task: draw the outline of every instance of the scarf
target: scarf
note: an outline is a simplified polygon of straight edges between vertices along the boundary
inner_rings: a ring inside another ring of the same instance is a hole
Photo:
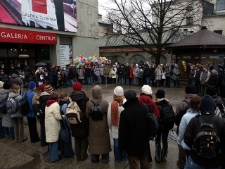
[[[118,102],[116,101],[112,101],[111,106],[111,118],[112,124],[113,126],[117,126],[117,128],[119,124],[118,123],[119,117],[118,113],[119,114],[118,106]]]

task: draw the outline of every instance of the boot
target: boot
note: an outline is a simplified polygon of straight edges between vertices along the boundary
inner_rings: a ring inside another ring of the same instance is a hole
[[[161,154],[162,158],[162,161],[165,162],[166,162],[167,155],[167,151],[163,150],[162,150]]]
[[[155,147],[156,145],[155,150],[155,158],[156,162],[161,162],[161,148],[160,144],[156,144]]]

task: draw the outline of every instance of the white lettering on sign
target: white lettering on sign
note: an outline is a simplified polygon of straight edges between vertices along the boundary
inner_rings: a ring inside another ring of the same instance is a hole
[[[4,38],[17,39],[28,39],[27,35],[26,34],[22,34],[12,33],[1,32],[1,37]]]
[[[191,56],[183,56],[183,59],[191,59]]]
[[[219,56],[210,56],[210,59],[219,59]]]
[[[54,36],[47,36],[37,35],[36,38],[38,40],[44,40],[55,41],[56,39],[56,37]]]

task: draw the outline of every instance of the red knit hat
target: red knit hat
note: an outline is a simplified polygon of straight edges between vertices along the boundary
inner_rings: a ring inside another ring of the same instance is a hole
[[[40,92],[44,92],[44,88],[46,85],[45,84],[41,84],[40,86],[39,84],[39,90]]]
[[[82,84],[78,82],[75,82],[73,86],[73,90],[76,91],[80,91],[82,88]]]

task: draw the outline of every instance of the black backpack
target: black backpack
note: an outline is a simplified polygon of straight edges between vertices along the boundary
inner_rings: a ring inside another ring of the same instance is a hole
[[[36,111],[35,112],[37,116],[37,118],[39,122],[43,122],[43,119],[45,115],[45,111],[46,101],[42,101],[44,102],[40,102],[36,107]]]
[[[146,115],[148,122],[148,136],[149,140],[153,140],[153,139],[156,135],[157,131],[159,127],[158,120],[155,114],[153,113],[152,113],[151,109],[150,109],[148,104],[144,103],[143,104],[147,109],[148,110],[148,114]]]
[[[91,100],[90,100],[94,105],[92,108],[92,110],[91,117],[93,121],[101,121],[103,118],[102,109],[101,111],[101,106],[99,106],[99,105],[102,100],[101,100],[96,104]]]
[[[215,125],[216,122],[219,117],[215,116],[209,121],[211,122],[205,122],[201,115],[197,116],[196,117],[198,121],[199,121],[201,126],[194,139],[193,142],[192,150],[197,152],[197,155],[206,159],[216,158],[221,152],[221,146],[220,139],[218,135],[219,132],[218,131],[216,126]]]
[[[19,100],[18,103],[18,108],[20,112],[24,115],[27,115],[29,112],[29,108],[30,110],[29,105],[27,98],[27,91],[25,94],[25,97]]]
[[[6,97],[0,101],[0,113],[5,114],[7,113],[6,104],[6,103],[8,99],[8,94],[7,97]]]
[[[172,107],[169,103],[167,103],[161,106],[160,104],[160,106],[162,111],[160,111],[161,115],[160,113],[161,119],[160,117],[160,122],[163,126],[165,129],[169,129],[169,130],[173,128],[174,126],[175,119],[175,115]]]
[[[185,113],[186,115],[187,110],[190,108],[190,104],[185,100],[181,101],[187,103],[187,107],[186,105],[185,109],[179,111],[177,115],[175,117],[175,123],[178,127],[179,126],[182,118]]]
[[[218,84],[218,75],[216,74],[211,73],[211,74],[208,81],[208,85],[213,86],[215,86],[215,88]]]

